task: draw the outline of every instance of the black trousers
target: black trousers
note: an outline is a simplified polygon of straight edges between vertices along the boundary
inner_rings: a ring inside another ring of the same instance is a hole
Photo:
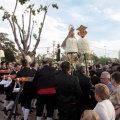
[[[8,86],[10,87],[5,88],[6,98],[7,101],[9,101],[13,98],[11,98],[12,94],[12,90],[13,90],[12,86]]]
[[[25,108],[26,109],[30,109],[31,108],[32,94],[30,93],[24,93],[22,92],[20,96],[20,100],[21,106]]]
[[[58,103],[59,119],[60,120],[80,120],[80,113],[77,108],[77,104],[63,104],[65,105]]]
[[[15,101],[16,98],[18,93],[12,93],[11,99],[13,100],[11,101]]]
[[[38,117],[42,116],[43,112],[44,106],[46,103],[47,117],[53,117],[53,114],[54,108],[56,104],[56,94],[39,94],[37,98],[36,109],[36,116],[40,116]]]
[[[4,94],[4,85],[0,85],[0,94]]]

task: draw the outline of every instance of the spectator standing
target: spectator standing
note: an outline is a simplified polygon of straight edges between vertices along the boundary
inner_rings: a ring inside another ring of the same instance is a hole
[[[85,66],[80,66],[79,70],[77,71],[79,71],[79,75],[77,76],[79,80],[79,83],[81,87],[82,93],[82,97],[81,101],[82,105],[80,109],[81,109],[81,112],[84,112],[84,110],[92,108],[90,106],[91,91],[92,87],[92,86],[90,78],[89,79],[86,75],[86,70]]]
[[[111,82],[114,87],[114,91],[112,92],[110,96],[110,100],[114,106],[116,115],[116,117],[119,117],[120,119],[120,72],[117,71],[115,72],[111,75]]]
[[[114,86],[111,84],[110,79],[110,73],[105,71],[103,72],[102,73],[100,78],[101,82],[101,83],[105,84],[109,89],[110,93],[111,92],[114,90]]]

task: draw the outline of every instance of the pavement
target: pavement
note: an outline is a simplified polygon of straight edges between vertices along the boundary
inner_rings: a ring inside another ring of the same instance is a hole
[[[7,120],[8,116],[6,116],[2,110],[4,109],[2,108],[4,108],[2,103],[0,103],[0,120]],[[36,120],[36,112],[35,111],[31,113],[30,112],[28,119],[29,120]],[[18,113],[22,114],[21,115],[17,117],[16,116],[16,120],[21,120],[23,118],[23,114],[22,113],[21,108],[18,108]],[[15,120],[14,117],[14,115],[11,120]],[[8,114],[9,114],[9,113],[8,112]]]

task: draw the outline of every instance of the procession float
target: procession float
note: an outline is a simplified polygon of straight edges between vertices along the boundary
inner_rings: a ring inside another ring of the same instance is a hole
[[[68,28],[69,31],[67,36],[64,40],[61,46],[65,51],[67,58],[67,59],[71,64],[72,72],[72,74],[74,70],[77,63],[80,63],[78,64],[86,66],[86,73],[88,76],[88,63],[89,65],[88,60],[92,59],[91,58],[91,54],[90,43],[85,37],[87,33],[86,28],[87,30],[87,27],[82,25],[75,30],[78,30],[78,35],[81,37],[77,40],[75,37],[74,32],[74,26],[72,25],[71,24]]]

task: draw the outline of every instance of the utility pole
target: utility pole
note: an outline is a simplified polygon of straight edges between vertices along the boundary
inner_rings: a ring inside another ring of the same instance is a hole
[[[104,46],[105,48],[105,66],[106,64],[106,46]]]

